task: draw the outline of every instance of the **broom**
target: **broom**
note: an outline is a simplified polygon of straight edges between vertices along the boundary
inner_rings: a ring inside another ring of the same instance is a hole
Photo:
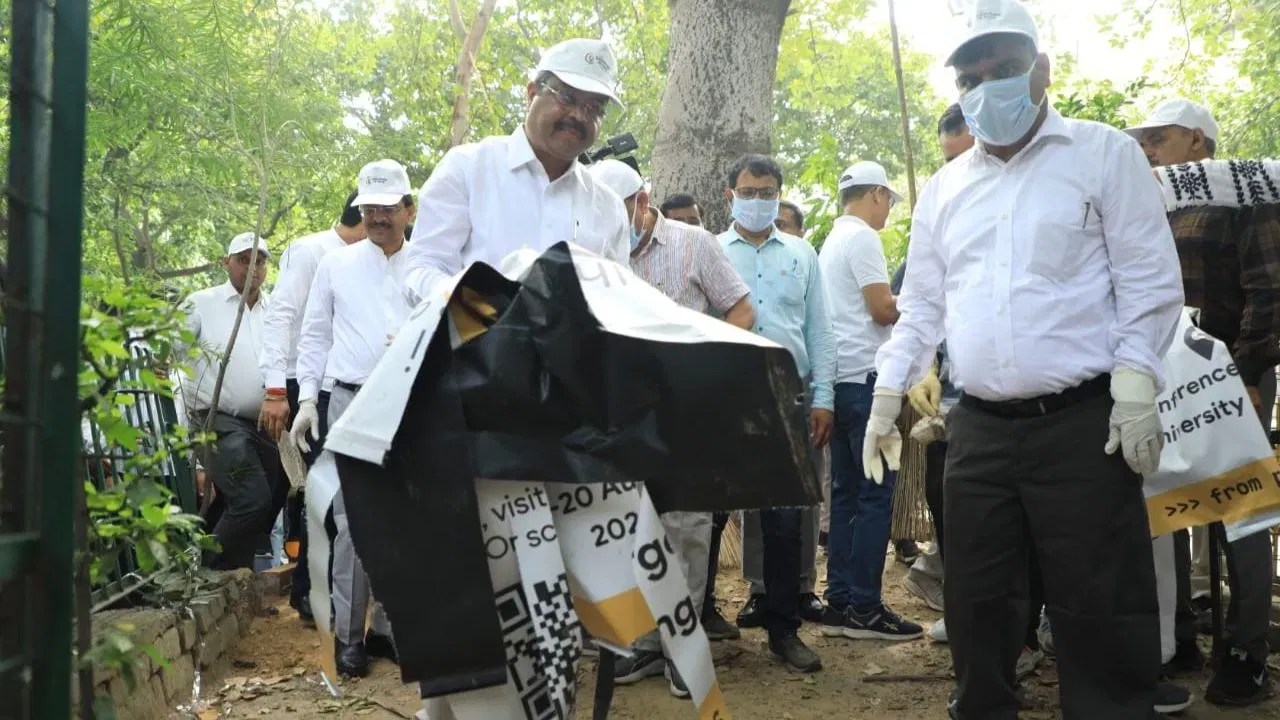
[[[722,535],[719,556],[719,566],[720,570],[729,569],[736,569],[742,567],[742,511],[734,511],[729,517]]]
[[[933,529],[928,510],[925,489],[925,446],[910,438],[910,430],[921,416],[907,403],[899,419],[899,428],[904,440],[902,460],[894,495],[891,532],[891,539],[910,539],[918,541],[933,540]]]

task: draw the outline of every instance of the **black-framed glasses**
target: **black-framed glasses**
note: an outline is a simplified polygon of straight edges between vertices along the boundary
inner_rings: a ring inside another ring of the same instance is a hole
[[[757,199],[764,200],[777,200],[780,196],[780,190],[776,188],[740,188],[732,190],[736,197],[746,200],[753,200]]]
[[[611,107],[608,100],[593,100],[582,97],[566,89],[555,87],[548,82],[544,81],[539,86],[540,90],[551,95],[561,107],[567,110],[580,109],[587,119],[594,122],[599,122],[603,120]]]

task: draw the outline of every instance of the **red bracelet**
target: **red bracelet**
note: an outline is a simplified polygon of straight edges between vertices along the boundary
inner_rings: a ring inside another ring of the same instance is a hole
[[[265,393],[267,397],[287,397],[287,390],[284,388],[266,388]]]

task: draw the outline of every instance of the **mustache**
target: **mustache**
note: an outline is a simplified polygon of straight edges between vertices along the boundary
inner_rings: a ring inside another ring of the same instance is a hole
[[[366,227],[370,228],[387,229],[391,228],[391,224],[390,221],[380,220],[366,222]]]
[[[587,137],[587,129],[585,125],[574,119],[567,117],[555,122],[554,129],[558,131],[567,130],[572,130],[576,132],[582,137]]]

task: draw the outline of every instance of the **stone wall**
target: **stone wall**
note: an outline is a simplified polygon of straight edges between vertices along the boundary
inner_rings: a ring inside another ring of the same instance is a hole
[[[197,669],[205,676],[226,664],[240,639],[247,635],[253,618],[261,609],[261,597],[250,570],[238,570],[223,575],[224,584],[194,598],[189,612],[177,610],[141,609],[105,611],[94,616],[95,636],[111,626],[133,628],[129,633],[136,647],[153,646],[166,663],[159,663],[144,653],[133,667],[134,686],[130,688],[118,669],[97,670],[95,674],[96,696],[112,698],[117,717],[133,720],[166,719],[174,708],[189,701]]]

